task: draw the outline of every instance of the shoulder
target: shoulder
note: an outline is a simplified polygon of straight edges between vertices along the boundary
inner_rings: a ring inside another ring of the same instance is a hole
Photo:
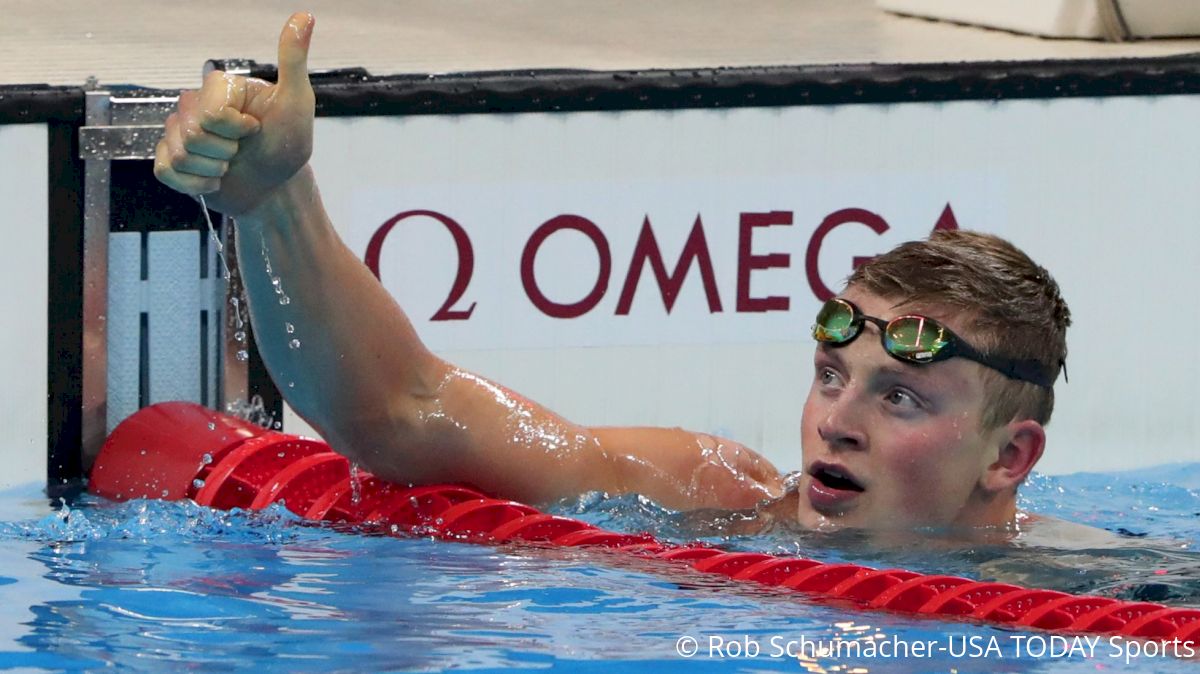
[[[1126,547],[1144,547],[1147,540],[1127,538],[1107,530],[1042,514],[1022,513],[1018,515],[1018,533],[1012,542],[1023,547],[1043,547],[1071,550],[1111,549]]]

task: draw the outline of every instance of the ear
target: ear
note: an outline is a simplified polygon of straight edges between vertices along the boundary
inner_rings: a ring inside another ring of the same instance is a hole
[[[997,439],[1000,444],[997,460],[988,467],[984,477],[984,487],[991,492],[1014,491],[1026,478],[1043,454],[1045,443],[1045,431],[1040,423],[1031,419],[1012,422],[1005,426]]]

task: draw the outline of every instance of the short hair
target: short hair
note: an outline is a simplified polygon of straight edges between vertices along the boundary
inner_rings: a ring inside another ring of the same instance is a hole
[[[857,268],[847,280],[847,286],[862,289],[884,298],[897,300],[897,306],[914,304],[963,311],[966,316],[967,340],[986,354],[1035,361],[1053,376],[1066,364],[1066,331],[1071,322],[1070,312],[1052,275],[1009,241],[993,235],[970,231],[936,230],[927,240],[907,242]],[[988,430],[1018,419],[1033,419],[1042,424],[1048,423],[1054,407],[1054,389],[1007,377],[1001,373],[986,369],[982,427]]]

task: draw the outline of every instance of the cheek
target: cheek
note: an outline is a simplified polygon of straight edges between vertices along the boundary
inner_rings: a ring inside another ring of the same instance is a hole
[[[915,478],[927,477],[931,473],[930,466],[936,462],[935,458],[941,453],[932,450],[930,433],[918,430],[911,431],[890,432],[886,444],[886,451],[880,451],[881,459],[886,463],[890,473],[898,477]]]
[[[887,452],[881,452],[888,473],[896,478],[892,483],[919,501],[936,501],[958,491],[968,480],[967,470],[971,462],[961,433],[956,425],[945,420],[915,428],[891,433],[887,443]]]

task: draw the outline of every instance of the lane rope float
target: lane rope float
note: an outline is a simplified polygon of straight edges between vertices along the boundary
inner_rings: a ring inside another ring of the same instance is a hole
[[[1055,591],[946,575],[928,575],[900,569],[879,569],[848,563],[827,564],[814,560],[748,552],[731,552],[700,544],[676,545],[658,541],[652,535],[611,532],[576,519],[544,513],[526,504],[490,497],[467,485],[406,486],[389,483],[363,471],[352,479],[349,462],[322,442],[268,430],[192,403],[170,402],[145,407],[122,422],[107,439],[91,471],[89,490],[114,501],[141,498],[173,500],[188,499],[215,509],[261,509],[276,502],[308,520],[356,525],[373,532],[422,535],[487,544],[527,543],[554,546],[599,548],[688,566],[696,571],[852,603],[860,608],[1041,630],[1102,634],[1196,645],[1200,640],[1200,610]]]

